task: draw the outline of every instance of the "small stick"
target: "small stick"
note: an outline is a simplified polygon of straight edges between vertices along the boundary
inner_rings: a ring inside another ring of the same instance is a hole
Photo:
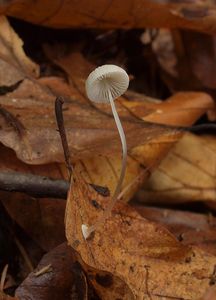
[[[55,109],[56,119],[60,136],[61,137],[62,145],[64,153],[66,165],[68,169],[69,173],[69,182],[72,174],[72,166],[70,156],[69,148],[64,125],[64,120],[63,116],[62,107],[64,103],[64,99],[61,97],[57,97],[55,103]]]

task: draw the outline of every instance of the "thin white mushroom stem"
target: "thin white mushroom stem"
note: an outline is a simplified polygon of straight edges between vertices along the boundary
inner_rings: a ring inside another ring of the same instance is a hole
[[[115,190],[111,200],[101,217],[99,217],[97,221],[92,226],[83,228],[85,231],[86,237],[87,237],[93,232],[101,226],[110,215],[111,212],[118,198],[119,193],[120,193],[123,181],[125,176],[127,161],[127,145],[124,131],[119,117],[116,108],[113,98],[110,91],[108,91],[109,93],[109,99],[114,118],[119,134],[121,140],[122,148],[122,166],[120,176]]]
[[[84,238],[87,239],[91,233],[100,227],[110,215],[113,208],[118,198],[122,185],[125,176],[127,159],[127,147],[125,135],[114,103],[114,100],[126,92],[129,84],[129,77],[125,70],[117,66],[113,65],[104,65],[97,68],[92,72],[89,75],[86,81],[86,92],[89,99],[94,102],[101,103],[110,103],[115,122],[118,130],[121,141],[122,147],[122,164],[120,176],[115,190],[112,198],[105,209],[102,215],[96,220],[95,224],[89,226],[83,223],[81,227]]]

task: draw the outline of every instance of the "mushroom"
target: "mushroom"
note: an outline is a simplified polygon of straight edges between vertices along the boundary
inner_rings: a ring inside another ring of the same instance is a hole
[[[122,183],[125,175],[127,159],[127,147],[125,135],[115,106],[114,100],[123,94],[124,94],[128,87],[129,83],[129,79],[128,75],[125,70],[115,65],[104,65],[97,68],[92,72],[91,72],[86,81],[86,92],[89,99],[94,102],[101,103],[110,103],[115,121],[119,134],[121,140],[122,148],[122,166],[120,175],[115,191],[111,200],[101,217],[100,216],[94,225],[88,226],[86,224],[82,224],[82,232],[85,239],[87,239],[90,235],[93,232],[101,225],[102,225],[111,212],[114,206],[121,189]]]

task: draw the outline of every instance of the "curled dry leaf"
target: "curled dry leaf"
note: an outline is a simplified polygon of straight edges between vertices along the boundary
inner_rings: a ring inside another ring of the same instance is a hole
[[[35,271],[29,274],[22,284],[18,287],[16,291],[16,295],[19,299],[38,300],[48,300],[71,299],[87,299],[87,283],[82,269],[78,267],[75,256],[74,251],[65,243],[55,248],[44,256],[38,265]],[[36,274],[40,272],[39,276]]]
[[[167,156],[155,171],[146,183],[144,189],[139,193],[138,197],[140,201],[149,202],[167,202],[176,203],[188,201],[215,201],[216,199],[215,187],[216,165],[216,141],[215,136],[195,136],[191,134],[186,134],[173,148]]]
[[[154,0],[150,1],[144,0],[135,0],[131,3],[130,1],[119,0],[111,2],[107,0],[100,2],[93,0],[91,4],[87,1],[76,2],[54,1],[47,0],[46,2],[41,0],[36,2],[27,0],[14,0],[12,1],[4,1],[0,6],[0,12],[38,24],[59,28],[77,27],[106,28],[132,28],[161,27],[169,27],[174,28],[179,27],[192,29],[214,33],[215,23],[215,4],[210,1],[182,1]]]
[[[164,228],[141,217],[134,209],[123,203],[117,203],[111,215],[104,224],[87,240],[84,239],[81,231],[81,224],[92,224],[103,211],[109,199],[100,195],[77,174],[75,168],[74,173],[74,177],[68,197],[65,220],[66,224],[66,234],[69,244],[78,252],[81,257],[81,263],[88,271],[92,269],[91,276],[97,268],[97,274],[100,274],[100,270],[109,272],[114,282],[116,276],[126,283],[132,292],[134,299],[148,299],[153,296],[158,297],[168,297],[192,299],[196,299],[202,295],[209,285],[210,279],[214,271],[214,266],[216,263],[216,258],[201,251],[195,248],[190,249],[179,242]],[[109,285],[110,289],[112,289],[112,284]],[[89,278],[91,280],[93,276]]]

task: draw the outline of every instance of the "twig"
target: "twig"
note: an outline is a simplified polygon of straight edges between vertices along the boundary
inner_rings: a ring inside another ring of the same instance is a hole
[[[55,103],[55,108],[56,118],[60,136],[61,137],[62,145],[64,153],[66,165],[68,169],[69,173],[69,182],[72,174],[72,166],[71,162],[69,149],[66,134],[64,124],[64,120],[63,116],[62,107],[64,103],[64,99],[61,97],[57,97]]]
[[[28,174],[17,172],[2,171],[0,174],[0,190],[9,191],[19,192],[23,192],[32,196],[37,197],[48,197],[66,199],[67,197],[67,192],[69,188],[69,184],[66,180],[62,180],[58,179],[58,180],[47,177],[32,174]]]

